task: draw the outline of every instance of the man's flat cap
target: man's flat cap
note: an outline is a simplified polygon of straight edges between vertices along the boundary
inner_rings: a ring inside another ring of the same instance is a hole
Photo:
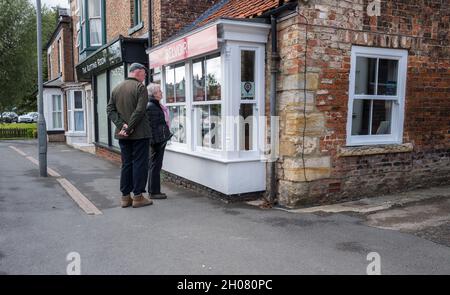
[[[143,70],[148,71],[148,69],[143,65],[139,63],[132,63],[129,68],[129,71],[132,72],[139,69],[145,69]]]

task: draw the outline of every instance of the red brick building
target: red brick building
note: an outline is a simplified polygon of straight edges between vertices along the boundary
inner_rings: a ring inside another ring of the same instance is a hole
[[[48,136],[50,141],[65,141],[65,130],[67,130],[65,88],[73,83],[74,79],[73,73],[72,31],[70,17],[67,10],[63,9],[58,9],[58,22],[55,30],[45,48],[47,56],[48,77],[44,85],[43,100],[44,98],[44,113],[46,118]]]
[[[194,183],[230,196],[266,191],[282,205],[292,207],[308,204],[329,203],[450,182],[450,9],[448,1],[336,0],[282,1],[266,0],[244,1],[230,0],[219,2],[174,37],[149,51],[151,67],[162,67],[162,79],[166,102],[174,120],[174,142],[168,147],[163,168],[180,182]],[[209,47],[201,53],[190,53],[189,46],[196,47],[195,39],[207,31],[212,33],[217,46]],[[266,151],[264,140],[271,129],[280,131],[267,137],[272,138],[272,152],[278,151],[275,164],[258,162],[262,151]],[[271,20],[277,29],[271,29]],[[179,44],[188,44],[186,50]],[[277,42],[272,41],[275,33]]]

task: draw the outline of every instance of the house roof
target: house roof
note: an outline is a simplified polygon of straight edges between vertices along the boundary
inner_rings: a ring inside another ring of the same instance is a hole
[[[241,18],[252,18],[258,16],[271,9],[275,8],[284,4],[288,0],[248,0],[244,1],[240,0],[228,0],[222,6],[207,17],[199,25],[204,24],[212,20],[216,19],[220,17]]]
[[[248,19],[257,17],[268,11],[279,7],[286,3],[295,1],[293,0],[221,0],[203,13],[193,22],[186,26],[173,36],[162,43],[166,43],[197,28],[201,27],[218,19]]]

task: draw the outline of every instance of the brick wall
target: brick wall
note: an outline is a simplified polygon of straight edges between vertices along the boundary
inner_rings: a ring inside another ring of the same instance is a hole
[[[58,46],[58,40],[60,40],[60,36],[54,39],[50,46],[51,48],[50,56],[47,55],[49,69],[48,72],[48,80],[52,80],[58,77],[60,74],[58,71],[58,57],[59,53]]]
[[[72,31],[71,24],[67,22],[61,22],[59,25],[59,31],[55,37],[50,45],[51,49],[50,58],[47,62],[48,66],[49,66],[51,62],[51,72],[49,67],[48,76],[48,80],[53,80],[61,75],[63,81],[73,81],[74,77],[73,76],[72,49]],[[58,57],[60,53],[59,51],[58,42],[61,42],[61,47],[62,51],[61,58],[61,68],[58,72]]]
[[[154,44],[159,44],[175,34],[181,29],[192,22],[205,11],[213,5],[219,2],[218,0],[181,0],[177,1],[163,0],[154,1],[153,12],[155,14],[154,19],[154,33],[153,40]]]
[[[299,0],[300,12],[307,18],[309,23],[306,84],[304,83],[305,19],[299,16],[284,20],[278,25],[279,50],[281,55],[277,94],[280,123],[280,159],[277,165],[279,203],[288,206],[317,203],[327,203],[410,189],[417,187],[450,183],[450,102],[448,98],[450,91],[450,55],[449,38],[450,10],[448,1],[423,1],[419,0],[401,1],[387,0],[381,1],[381,16],[368,16],[366,10],[369,0],[313,0],[306,4]],[[406,103],[403,142],[411,144],[411,150],[380,149],[374,155],[369,148],[367,156],[362,153],[350,157],[340,152],[346,146],[346,130],[351,49],[353,45],[406,49],[409,55],[408,62]],[[305,120],[303,113],[306,87],[306,133],[302,134]],[[304,162],[301,155],[304,148]]]

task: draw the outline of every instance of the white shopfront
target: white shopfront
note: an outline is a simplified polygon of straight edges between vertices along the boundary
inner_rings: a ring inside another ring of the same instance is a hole
[[[264,153],[266,147],[265,138],[265,49],[270,25],[254,21],[221,19],[149,50],[149,63],[151,68],[160,68],[162,73],[162,87],[164,95],[164,102],[171,112],[171,129],[174,135],[167,147],[163,165],[163,170],[213,189],[227,195],[231,195],[262,191],[266,191],[266,163]]]

